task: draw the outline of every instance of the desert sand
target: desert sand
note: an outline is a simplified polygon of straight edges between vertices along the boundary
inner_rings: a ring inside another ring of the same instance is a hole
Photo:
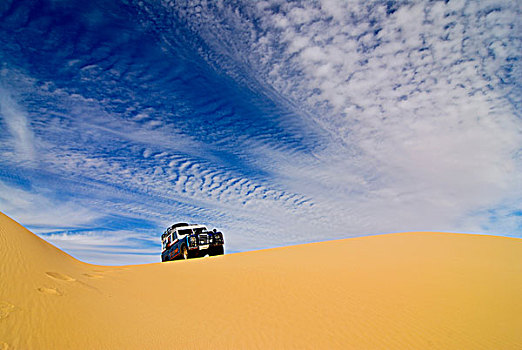
[[[402,233],[333,241],[184,261],[117,267],[96,266],[80,262],[35,235],[4,215],[0,213],[0,349],[385,349],[522,349],[522,240],[491,236],[437,233]]]

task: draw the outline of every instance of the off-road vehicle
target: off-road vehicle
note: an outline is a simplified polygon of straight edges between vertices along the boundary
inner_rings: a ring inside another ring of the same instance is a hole
[[[206,227],[202,225],[182,223],[176,223],[169,227],[162,235],[162,262],[180,259],[187,259],[207,255],[220,255],[224,254],[224,238],[223,234],[215,229],[209,232]]]

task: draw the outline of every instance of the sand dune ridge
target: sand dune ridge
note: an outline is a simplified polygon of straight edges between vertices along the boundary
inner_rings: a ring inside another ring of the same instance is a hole
[[[341,240],[177,262],[115,267],[98,266],[82,263],[44,241],[4,215],[0,213],[0,349],[350,349],[522,349],[522,240],[490,236],[434,233],[405,233]]]

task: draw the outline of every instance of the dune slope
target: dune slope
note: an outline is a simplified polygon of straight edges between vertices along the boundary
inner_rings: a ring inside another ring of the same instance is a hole
[[[282,349],[522,349],[522,240],[488,236],[432,233],[406,233],[350,239],[185,261],[120,267],[105,267],[82,263],[42,240],[4,215],[0,213],[0,349],[237,349],[241,348]]]

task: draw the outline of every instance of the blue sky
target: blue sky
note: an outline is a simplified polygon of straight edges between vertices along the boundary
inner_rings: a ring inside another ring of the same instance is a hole
[[[522,74],[520,57],[522,52],[521,5],[516,1],[189,1],[42,1],[9,0],[0,2],[0,210],[44,238],[84,261],[106,264],[159,262],[161,232],[171,223],[181,221],[206,224],[225,232],[228,252],[241,251],[363,235],[416,230],[484,233],[522,237]]]

